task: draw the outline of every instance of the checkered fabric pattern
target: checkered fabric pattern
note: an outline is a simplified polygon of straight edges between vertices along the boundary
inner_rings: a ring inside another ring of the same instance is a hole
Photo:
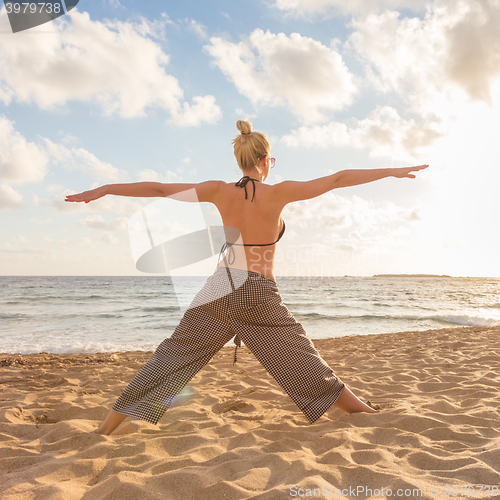
[[[259,361],[294,402],[312,424],[340,397],[345,385],[332,371],[328,364],[324,361],[301,325],[283,303],[275,281],[257,272],[219,267],[196,296],[170,338],[165,339],[158,347],[151,358],[125,389],[112,408],[117,412],[155,424],[159,421],[174,399],[202,367],[229,341],[234,337],[237,345],[241,339]]]

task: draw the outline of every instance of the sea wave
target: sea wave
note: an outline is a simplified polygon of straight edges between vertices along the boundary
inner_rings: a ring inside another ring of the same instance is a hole
[[[41,295],[19,296],[15,297],[15,301],[9,301],[5,303],[12,304],[25,303],[46,301],[53,300],[60,302],[66,301],[73,302],[79,301],[98,300],[108,300],[112,297],[108,296],[96,295],[73,295],[70,294],[66,295]]]
[[[29,315],[21,313],[12,313],[10,314],[0,313],[0,320],[25,320]]]
[[[159,312],[168,313],[173,312],[178,313],[180,309],[178,308],[180,307],[172,306],[157,306],[155,307],[143,307],[142,306],[141,311],[146,312]]]
[[[76,342],[63,345],[56,343],[51,344],[46,342],[32,343],[29,344],[19,343],[2,346],[2,351],[14,354],[32,354],[46,352],[57,354],[80,353],[103,353],[116,352],[139,351],[154,351],[158,346],[158,344],[133,342],[135,343],[113,343],[92,341],[94,342]]]
[[[122,352],[128,350],[153,350],[162,340],[173,332],[182,316],[176,298],[184,299],[185,295],[174,289],[165,280],[148,277],[110,278],[80,277],[57,279],[52,277],[20,278],[0,278],[0,350],[7,352]],[[313,339],[358,334],[422,330],[468,326],[490,327],[500,325],[499,279],[423,279],[393,279],[344,277],[338,278],[278,278],[279,284],[284,303]],[[190,291],[196,288],[190,280],[185,283]]]
[[[420,315],[404,314],[359,314],[361,315],[337,314],[327,315],[315,312],[309,313],[296,313],[294,316],[302,321],[337,321],[341,322],[350,321],[361,321],[365,322],[378,321],[383,321],[390,322],[395,320],[411,322],[420,321],[435,321],[439,323],[454,324],[464,326],[500,326],[500,318],[496,317],[488,317],[475,315],[451,313]]]
[[[483,317],[464,314],[444,314],[440,315],[431,316],[430,318],[443,323],[459,325],[464,326],[500,326],[500,320],[497,318],[487,318]]]

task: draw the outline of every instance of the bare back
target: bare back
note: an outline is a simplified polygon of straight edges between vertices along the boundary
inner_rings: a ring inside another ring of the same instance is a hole
[[[259,182],[255,182],[255,195],[252,202],[253,192],[252,182],[246,185],[247,199],[245,199],[245,189],[237,186],[233,183],[221,183],[219,194],[214,202],[218,209],[223,221],[224,226],[234,227],[238,229],[244,244],[265,244],[275,242],[282,227],[280,217],[284,204],[277,192],[277,187]],[[274,261],[276,245],[267,246],[239,246],[233,247],[235,251],[235,259],[231,266],[236,268],[245,269],[263,274],[274,280]],[[224,267],[226,263],[222,260],[219,265]]]

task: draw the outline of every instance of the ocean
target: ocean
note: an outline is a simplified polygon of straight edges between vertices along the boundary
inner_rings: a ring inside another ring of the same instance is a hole
[[[171,335],[183,315],[176,297],[184,290],[188,296],[200,289],[206,278],[183,278],[181,287],[173,285],[169,277],[150,276],[130,277],[92,277],[2,276],[0,280],[0,352],[22,354],[45,352],[52,353],[82,353],[140,351],[153,351],[164,338]],[[500,278],[410,277],[281,277],[277,276],[276,280],[284,302],[312,339],[319,339],[355,335],[365,335],[466,326],[500,326]]]

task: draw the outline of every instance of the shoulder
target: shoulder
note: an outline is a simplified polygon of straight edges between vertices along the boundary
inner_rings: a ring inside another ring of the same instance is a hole
[[[290,180],[286,180],[273,185],[274,191],[274,196],[280,200],[283,205],[285,205],[298,199],[300,199],[300,194],[303,186],[303,182]]]
[[[228,183],[218,180],[210,180],[208,181],[201,182],[196,185],[196,191],[198,198],[200,202],[210,202],[215,203],[217,198]]]
[[[285,205],[292,202],[305,200],[317,197],[329,191],[338,187],[338,181],[339,173],[306,181],[295,181],[287,180],[275,185],[276,189],[276,195],[281,201]]]

